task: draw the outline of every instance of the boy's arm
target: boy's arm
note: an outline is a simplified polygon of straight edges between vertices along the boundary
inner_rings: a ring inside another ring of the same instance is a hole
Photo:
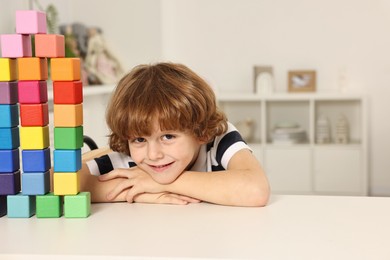
[[[263,206],[267,204],[269,198],[270,188],[265,174],[259,163],[253,155],[248,149],[242,149],[235,154],[229,162],[227,171],[205,172],[186,172],[179,176],[177,180],[166,187],[167,191],[184,195],[217,204],[237,206]]]
[[[248,149],[242,149],[235,154],[230,160],[226,171],[204,172],[199,172],[187,171],[180,175],[175,181],[170,184],[158,184],[146,173],[139,169],[125,170],[118,169],[113,171],[109,174],[103,176],[99,179],[104,182],[119,178],[127,178],[127,180],[122,182],[113,189],[109,195],[110,199],[114,199],[126,189],[126,201],[133,202],[137,195],[145,192],[152,193],[168,192],[182,195],[199,200],[222,205],[243,206],[263,206],[267,204],[270,191],[268,181],[259,163],[253,155]]]

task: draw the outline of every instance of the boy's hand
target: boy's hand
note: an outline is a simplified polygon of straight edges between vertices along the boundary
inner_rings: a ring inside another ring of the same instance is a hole
[[[168,193],[143,193],[134,197],[133,202],[148,203],[170,204],[185,205],[191,203],[198,203],[201,201],[199,200],[178,194]]]
[[[112,190],[107,194],[107,199],[112,200],[116,198],[120,193],[127,191],[126,200],[130,203],[134,201],[141,202],[140,200],[143,200],[143,202],[164,203],[185,204],[195,202],[199,202],[199,200],[182,195],[169,193],[165,192],[164,185],[158,183],[153,180],[150,175],[145,172],[137,167],[134,167],[129,169],[116,169],[107,174],[99,176],[99,181],[106,181],[118,178],[123,178],[123,180]]]

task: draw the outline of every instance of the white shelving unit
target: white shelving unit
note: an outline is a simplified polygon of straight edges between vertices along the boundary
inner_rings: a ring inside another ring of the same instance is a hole
[[[256,156],[261,162],[267,174],[271,184],[271,188],[274,193],[285,194],[316,194],[339,195],[368,195],[367,158],[367,130],[366,97],[362,95],[330,94],[309,93],[305,94],[286,93],[267,96],[262,96],[251,94],[239,94],[219,95],[217,99],[222,110],[227,114],[229,121],[235,124],[248,118],[252,119],[255,133],[252,139],[248,141]],[[316,131],[316,121],[320,115],[325,115],[329,119],[332,132],[330,136],[334,137],[337,119],[341,113],[345,116],[349,124],[350,141],[346,144],[336,144],[333,139],[329,144],[319,144],[315,143]],[[295,122],[306,131],[307,141],[296,144],[276,144],[272,142],[271,134],[276,124],[282,122]]]

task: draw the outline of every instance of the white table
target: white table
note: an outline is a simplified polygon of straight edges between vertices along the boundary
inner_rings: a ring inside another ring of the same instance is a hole
[[[272,196],[269,206],[262,208],[245,208],[220,206],[203,203],[184,206],[114,203],[92,205],[92,215],[86,219],[38,219],[34,217],[27,219],[12,219],[5,217],[0,218],[0,259],[131,259],[149,259],[160,258],[213,259],[218,258],[243,259],[390,259],[390,198],[310,196],[286,196]]]

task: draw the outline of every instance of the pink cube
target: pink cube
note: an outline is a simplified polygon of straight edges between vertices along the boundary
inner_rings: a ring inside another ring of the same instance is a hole
[[[27,57],[32,57],[31,37],[30,35],[12,34],[2,34],[4,35],[0,35],[2,57],[10,58]]]
[[[45,34],[47,26],[46,25],[46,14],[43,12],[38,11],[34,10],[17,10],[16,13],[16,33],[21,34]]]
[[[33,104],[46,103],[48,100],[47,85],[46,81],[19,81],[18,84],[18,93],[19,103],[24,104]]]

